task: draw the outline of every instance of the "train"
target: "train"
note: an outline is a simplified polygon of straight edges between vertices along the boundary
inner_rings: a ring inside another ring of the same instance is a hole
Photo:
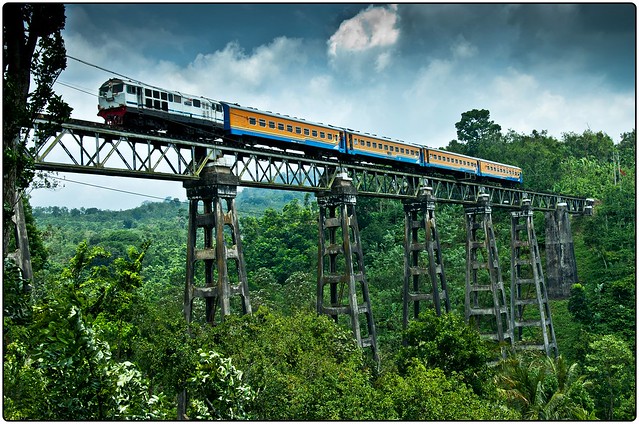
[[[320,123],[243,106],[233,103],[162,89],[131,80],[112,78],[100,86],[98,98],[98,115],[108,124],[130,130],[154,131],[174,135],[206,135],[219,137],[230,136],[234,139],[282,146],[320,155],[337,155],[347,160],[398,164],[409,167],[419,168],[432,172],[490,181],[508,185],[523,184],[523,173],[519,167],[464,155],[332,125]]]

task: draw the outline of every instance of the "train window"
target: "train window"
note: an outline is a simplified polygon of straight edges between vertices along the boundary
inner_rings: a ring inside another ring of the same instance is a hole
[[[182,101],[182,99],[180,95],[174,95],[173,97],[173,101],[177,103],[181,103]]]
[[[217,104],[216,103],[215,108],[217,112],[222,112],[222,108],[221,104]]]
[[[327,135],[329,140],[333,140],[333,135],[332,133],[328,133]]]
[[[269,128],[274,129],[275,127],[275,122],[271,121],[270,120],[268,124]]]
[[[160,101],[161,100],[153,100],[153,108],[158,109],[160,109],[161,108]]]
[[[310,133],[309,129],[305,128],[304,129],[304,135],[308,135],[306,136],[310,135]]]
[[[173,94],[169,93],[168,96],[168,100],[169,102],[173,102]]]
[[[405,149],[404,148],[400,148],[400,151],[403,155],[405,153]]]
[[[193,100],[193,105],[194,107],[198,107],[198,109],[201,105],[201,104],[200,100],[194,99]]]
[[[153,98],[158,99],[160,98],[160,94],[159,91],[155,90],[153,90]]]
[[[312,130],[312,135],[313,137],[317,137],[318,136],[318,132],[316,130]]]
[[[265,119],[259,119],[259,126],[264,127],[266,127],[266,123]]]
[[[301,128],[299,127],[295,127],[295,131],[297,134],[301,134]]]
[[[145,106],[148,108],[152,108],[153,106],[153,100],[150,98],[146,98]]]
[[[145,89],[144,92],[145,92],[145,96],[148,97],[152,97],[152,91],[149,89]]]
[[[320,138],[326,138],[326,136],[324,132],[320,132],[320,134],[319,132]]]
[[[256,118],[252,117],[249,117],[248,120],[249,124],[252,125],[256,125]]]
[[[136,87],[134,86],[127,85],[127,93],[130,94],[135,94],[136,92]]]
[[[366,147],[371,147],[371,142],[370,141],[366,141]]]
[[[168,111],[168,102],[164,101],[162,102],[161,103],[161,109],[165,111]]]
[[[376,149],[377,148],[377,144],[378,143],[374,142],[372,143],[372,147]]]
[[[383,149],[387,151],[388,149],[388,145],[384,145],[383,147],[385,148]]]
[[[160,99],[166,101],[168,97],[167,94],[168,93],[162,92],[160,94]]]
[[[280,123],[278,123],[278,130],[283,131],[284,131],[284,124]]]
[[[186,99],[184,102],[184,105],[187,106],[192,106],[192,101],[190,99]]]
[[[287,124],[286,129],[288,132],[293,132],[293,128],[292,125],[288,125]]]
[[[124,85],[121,83],[117,84],[114,84],[112,87],[112,93],[115,94],[122,92],[124,89]]]

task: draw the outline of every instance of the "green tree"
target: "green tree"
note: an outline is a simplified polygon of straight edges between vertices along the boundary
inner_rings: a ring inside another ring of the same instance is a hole
[[[621,134],[621,139],[619,143],[616,147],[619,154],[620,164],[623,168],[634,168],[636,165],[636,131],[635,130]]]
[[[595,400],[597,411],[597,417],[603,420],[632,420],[636,418],[635,401],[636,397],[635,392],[636,385],[635,374],[636,367],[634,354],[623,341],[612,335],[605,335],[590,343],[589,347],[590,351],[585,357],[585,369],[589,378],[593,383],[592,393]]]
[[[186,415],[194,419],[201,419],[234,420],[251,418],[248,411],[257,394],[249,386],[243,383],[243,373],[234,366],[230,358],[223,358],[217,352],[198,349],[200,359],[193,376],[188,379],[189,407]]]
[[[138,280],[136,263],[129,266],[120,265],[114,273],[103,267],[92,267],[92,260],[103,254],[102,250],[81,245],[69,266],[33,305],[32,319],[21,322],[21,327],[13,326],[6,331],[11,336],[5,350],[4,375],[5,399],[5,416],[11,419],[62,420],[98,420],[132,418],[143,419],[162,418],[163,414],[156,408],[161,398],[150,394],[148,382],[131,362],[114,360],[109,343],[101,338],[93,317],[109,304],[108,288],[126,286]]]
[[[505,163],[509,163],[521,167],[523,173],[524,187],[536,191],[551,191],[554,182],[559,180],[562,176],[560,165],[564,156],[565,147],[556,139],[548,135],[546,130],[540,131],[534,130],[529,134],[517,133],[511,130],[502,139],[504,143],[494,143],[485,150],[485,158]]]
[[[405,375],[414,358],[419,359],[429,367],[439,368],[448,376],[458,375],[476,394],[484,394],[487,387],[486,383],[490,378],[487,362],[491,359],[492,355],[486,344],[475,329],[468,325],[461,316],[454,313],[443,314],[437,317],[434,310],[430,309],[421,313],[418,320],[410,322],[405,334],[406,346],[402,347],[398,355],[398,367],[401,374]]]
[[[203,342],[204,350],[213,349],[225,357],[231,358],[235,367],[243,372],[244,382],[257,392],[251,416],[259,420],[355,420],[378,419],[386,414],[374,401],[375,391],[371,384],[372,372],[361,350],[353,339],[350,329],[341,328],[326,316],[299,311],[289,317],[261,308],[253,314],[241,317],[231,317],[222,325],[213,328],[208,343]]]
[[[549,358],[537,353],[527,353],[523,352],[510,356],[501,362],[499,370],[495,377],[495,382],[500,392],[509,403],[520,412],[523,418],[529,420],[579,420],[594,419],[594,405],[586,390],[590,384],[583,375],[580,375],[577,363],[570,365],[561,357]]]
[[[614,147],[614,143],[608,135],[600,131],[595,133],[590,130],[586,130],[582,134],[578,134],[571,132],[563,134],[562,140],[567,148],[569,154],[576,159],[587,158],[599,160],[603,162],[610,162],[612,159],[612,155]]]
[[[472,156],[478,156],[482,144],[499,137],[501,129],[501,126],[490,120],[490,112],[485,109],[473,109],[473,110],[462,113],[460,121],[455,124],[458,140],[465,143],[465,154]]]
[[[295,271],[303,271],[307,272],[315,269],[317,250],[317,218],[312,212],[310,206],[303,207],[296,199],[284,206],[281,212],[268,208],[260,218],[246,217],[241,220],[243,239],[244,254],[251,288],[257,288],[253,282],[253,274],[261,268],[267,268],[271,270],[278,283],[283,284]]]
[[[27,149],[27,136],[22,130],[31,127],[37,115],[44,112],[52,116],[53,122],[70,117],[71,109],[54,91],[52,87],[60,72],[66,68],[66,52],[61,34],[65,24],[64,5],[43,3],[8,3],[3,6],[3,212],[3,251],[6,255],[16,194],[28,187],[33,177],[33,166],[31,156]],[[35,89],[30,91],[31,77],[35,83]]]
[[[413,358],[403,377],[393,373],[382,375],[377,383],[379,391],[384,394],[383,402],[392,405],[392,412],[384,419],[395,419],[407,421],[417,421],[426,420],[435,421],[458,420],[514,420],[520,418],[516,411],[507,408],[498,402],[491,401],[480,397],[464,384],[458,376],[448,376],[440,368],[432,368]]]

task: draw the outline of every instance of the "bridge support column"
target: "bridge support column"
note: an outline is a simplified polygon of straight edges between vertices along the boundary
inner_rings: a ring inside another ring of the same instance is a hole
[[[420,301],[431,301],[434,306],[437,316],[450,311],[450,306],[439,237],[435,220],[435,198],[432,194],[432,187],[423,187],[416,198],[404,202],[405,220],[405,246],[403,304],[403,328],[407,329],[410,313],[410,303],[413,302],[413,317],[417,318],[420,312]],[[430,283],[424,280],[420,286],[420,280],[430,279]]]
[[[190,203],[188,229],[186,282],[184,302],[184,312],[187,323],[192,320],[193,300],[197,297],[204,298],[206,303],[206,321],[214,325],[217,309],[220,309],[220,320],[231,313],[230,296],[240,295],[243,314],[251,313],[248,285],[242,248],[235,200],[239,179],[226,167],[215,166],[203,169],[200,180],[183,182]],[[236,272],[237,284],[232,286],[229,276],[229,262]],[[196,274],[202,270],[204,287],[196,287]],[[225,234],[225,227],[229,230],[231,245],[227,245],[227,238]]]
[[[578,281],[577,268],[570,222],[569,216],[566,203],[558,203],[555,211],[545,213],[546,225],[546,238],[545,242],[546,252],[546,261],[548,285],[549,296],[554,299],[564,299],[569,297],[572,285]]]
[[[483,337],[491,339],[501,343],[508,339],[512,346],[513,340],[511,324],[498,257],[498,251],[493,228],[488,194],[479,194],[477,207],[470,207],[465,209],[467,236],[466,286],[465,295],[465,313],[467,323],[473,321]],[[479,273],[483,270],[488,273]]]
[[[340,314],[348,314],[354,337],[361,348],[370,347],[375,361],[379,363],[376,335],[367,282],[365,276],[363,257],[355,208],[357,191],[348,177],[339,177],[334,180],[330,193],[318,194],[319,214],[318,276],[317,297],[317,310],[319,314],[328,314],[337,322]],[[327,300],[325,291],[327,285],[329,289]]]
[[[551,314],[538,245],[533,223],[533,214],[530,199],[523,199],[522,204],[522,211],[511,212],[511,327],[514,332],[515,348],[520,349],[531,349],[544,351],[547,356],[558,356],[558,351]],[[526,336],[532,338],[530,342],[524,341],[524,327],[532,334]],[[537,305],[537,311],[533,310],[525,311],[528,304],[533,308]]]

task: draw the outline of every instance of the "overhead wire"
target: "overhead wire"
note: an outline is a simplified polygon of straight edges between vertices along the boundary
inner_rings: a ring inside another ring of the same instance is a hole
[[[85,182],[72,180],[66,178],[62,178],[50,175],[46,177],[52,179],[53,179],[65,182],[69,182],[82,185],[93,187],[101,189],[113,191],[133,195],[149,198],[163,200],[167,197],[162,197],[139,193],[126,190],[118,189],[111,187],[102,186]]]
[[[98,95],[94,93],[89,91],[89,89],[82,87],[76,86],[69,83],[67,83],[60,81],[56,81],[56,83],[65,86],[76,90],[90,95],[96,97],[98,97]]]

